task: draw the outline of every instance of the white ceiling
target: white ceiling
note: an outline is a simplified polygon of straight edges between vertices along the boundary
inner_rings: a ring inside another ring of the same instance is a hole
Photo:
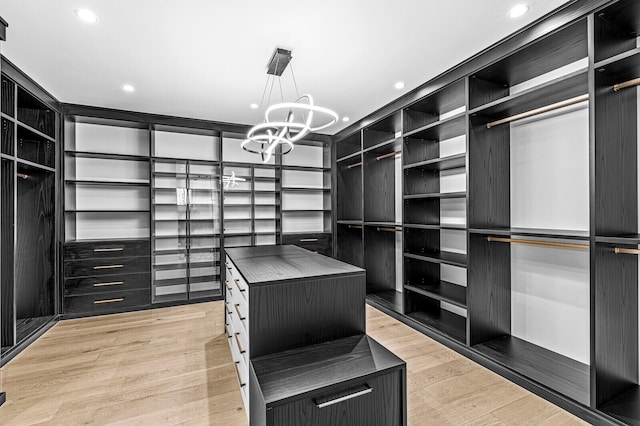
[[[314,2],[303,0],[182,0],[3,0],[0,15],[10,24],[2,53],[62,102],[82,104],[251,125],[261,121],[260,113],[249,108],[250,103],[260,103],[266,80],[265,66],[276,46],[292,49],[293,67],[300,93],[312,93],[317,104],[331,108],[354,121],[360,119],[467,58],[567,2],[563,0],[327,0]],[[99,16],[96,24],[83,23],[72,12],[79,8],[89,8]],[[530,5],[530,13],[518,19],[507,18],[508,9],[523,1]],[[285,101],[295,98],[287,71],[282,79]],[[340,122],[325,131],[332,135],[350,123]],[[135,93],[125,93],[120,88],[126,82],[136,87]],[[394,90],[393,84],[400,80],[407,84],[403,90]]]

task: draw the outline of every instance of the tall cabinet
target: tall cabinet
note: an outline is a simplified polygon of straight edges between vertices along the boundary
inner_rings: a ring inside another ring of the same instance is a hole
[[[43,89],[3,58],[0,95],[1,99],[0,119],[2,125],[0,159],[0,172],[2,180],[0,195],[0,276],[0,332],[2,364],[9,360],[31,341],[53,324],[58,312],[58,303],[56,255],[57,223],[56,219],[57,169],[57,151],[59,128],[59,107],[57,102]]]
[[[575,2],[438,77],[336,136],[336,257],[367,269],[368,302],[589,421],[640,424],[638,278],[640,249],[638,115],[640,72],[640,4],[632,0]],[[401,261],[389,267],[396,259],[393,239],[375,231],[384,229],[400,234]],[[401,157],[400,174],[382,163],[391,156]],[[402,267],[400,285],[392,271]]]

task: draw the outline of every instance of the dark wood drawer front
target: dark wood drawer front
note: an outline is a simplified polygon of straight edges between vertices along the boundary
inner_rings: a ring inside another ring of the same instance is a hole
[[[91,259],[65,262],[64,269],[66,278],[73,277],[96,276],[104,276],[150,272],[150,257],[129,257],[127,258]]]
[[[64,314],[87,314],[103,312],[113,310],[121,310],[124,308],[147,306],[150,304],[150,290],[137,290],[131,291],[110,292],[102,294],[64,297]]]
[[[65,280],[64,287],[64,296],[90,295],[94,295],[118,291],[122,291],[146,289],[150,289],[150,273],[140,273],[138,274],[132,274],[101,276],[96,276],[77,278],[70,278]]]
[[[80,242],[66,243],[64,247],[64,260],[74,260],[98,258],[98,259],[109,258],[143,256],[150,256],[150,242],[147,240],[133,240],[129,241],[106,241]]]
[[[315,234],[293,234],[283,235],[282,244],[285,245],[290,244],[299,246],[313,252],[317,252],[324,255],[331,256],[332,252],[331,238],[331,234],[325,233],[317,233]]]
[[[395,370],[386,374],[347,385],[336,386],[303,399],[292,401],[283,405],[276,406],[267,411],[267,425],[290,426],[308,425],[318,426],[325,425],[348,426],[384,426],[403,425],[404,420],[402,384],[402,370]]]

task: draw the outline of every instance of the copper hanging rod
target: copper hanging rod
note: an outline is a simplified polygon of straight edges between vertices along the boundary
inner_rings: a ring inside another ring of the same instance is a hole
[[[585,101],[589,99],[589,94],[579,96],[549,105],[509,117],[491,122],[486,125],[487,128],[491,128],[498,125],[507,123],[522,119],[564,107]]]
[[[632,249],[626,248],[615,247],[614,252],[616,254],[633,254],[637,255],[640,254],[640,250],[636,249]]]
[[[616,84],[612,87],[614,91],[619,91],[623,89],[640,85],[640,78],[636,78],[622,83]]]
[[[554,247],[561,248],[566,248],[584,250],[588,250],[590,246],[579,244],[564,243],[530,240],[516,239],[497,237],[493,237],[489,236],[491,237],[487,237],[487,241],[492,242],[515,243],[531,245],[542,246]]]
[[[23,179],[28,179],[29,176],[26,174],[20,173],[16,173],[16,176]]]
[[[357,162],[359,163],[355,163],[347,166],[348,169],[351,169],[357,167],[362,166],[363,163],[361,162]]]
[[[397,151],[396,151],[381,155],[376,157],[376,161],[379,161],[386,158],[393,157],[402,153],[402,152],[403,151],[399,150]]]
[[[377,232],[378,231],[393,232],[402,232],[402,229],[393,228],[389,227],[376,227]]]
[[[351,229],[362,229],[363,227],[359,225],[348,225],[348,228]]]

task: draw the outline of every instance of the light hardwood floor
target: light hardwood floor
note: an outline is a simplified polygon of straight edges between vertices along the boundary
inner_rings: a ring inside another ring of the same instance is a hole
[[[7,392],[8,400],[0,409],[0,425],[87,425],[100,424],[123,425],[247,425],[227,341],[223,332],[223,302],[208,303],[60,322],[1,370],[0,389]],[[408,416],[410,425],[489,425],[504,424],[559,425],[584,424],[580,420],[378,311],[367,306],[367,330],[370,335],[406,361],[408,368]]]

